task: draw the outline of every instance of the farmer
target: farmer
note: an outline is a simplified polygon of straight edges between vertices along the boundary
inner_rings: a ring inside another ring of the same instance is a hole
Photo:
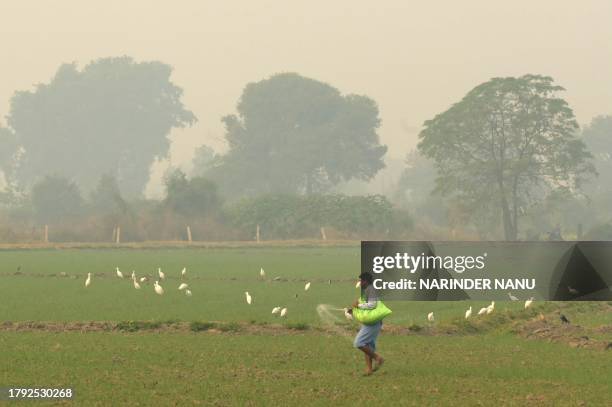
[[[370,375],[384,364],[384,359],[376,353],[376,341],[382,327],[382,320],[381,320],[372,325],[368,325],[362,324],[361,328],[354,340],[354,346],[362,351],[365,355],[366,367],[365,375]],[[377,293],[373,285],[373,279],[372,274],[366,272],[361,274],[360,273],[361,299],[357,300],[353,303],[352,308],[366,309],[370,310],[376,308],[378,301]],[[372,365],[373,360],[375,363],[374,369]]]

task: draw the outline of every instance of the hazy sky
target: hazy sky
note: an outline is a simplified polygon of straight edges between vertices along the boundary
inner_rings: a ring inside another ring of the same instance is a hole
[[[612,0],[563,1],[559,0],[463,1],[412,2],[405,0],[366,1],[352,0],[267,1],[261,0],[225,1],[110,1],[56,0],[52,1],[0,0],[0,123],[5,123],[9,100],[15,90],[30,89],[36,82],[48,82],[61,63],[75,61],[81,66],[98,57],[129,55],[138,60],[159,60],[174,66],[173,81],[184,89],[184,103],[199,117],[199,123],[190,129],[173,132],[172,163],[176,165],[190,161],[195,146],[205,143],[221,150],[224,145],[220,116],[233,112],[244,85],[279,72],[291,71],[329,83],[345,93],[367,94],[378,102],[383,123],[380,133],[391,157],[402,158],[416,144],[416,134],[423,121],[446,109],[476,85],[496,76],[514,76],[530,73],[549,75],[568,90],[565,95],[582,125],[598,114],[612,114]]]

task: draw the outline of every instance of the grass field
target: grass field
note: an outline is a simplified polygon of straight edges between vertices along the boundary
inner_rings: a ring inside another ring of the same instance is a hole
[[[477,310],[483,302],[392,302],[393,313],[387,320],[378,346],[388,361],[373,377],[361,377],[363,358],[350,344],[357,326],[322,320],[316,312],[317,304],[348,305],[358,294],[355,283],[359,268],[359,247],[259,248],[0,250],[0,386],[73,386],[76,405],[347,405],[386,404],[417,405],[610,405],[612,401],[612,351],[583,345],[585,335],[601,344],[612,343],[612,303],[536,304],[531,311],[523,311],[522,303],[500,302],[494,315],[467,324],[461,316],[470,304]],[[135,291],[129,276],[134,269],[138,277],[155,275],[159,266],[167,274],[164,296],[156,296],[150,283]],[[51,322],[66,326],[87,321],[109,321],[111,328],[97,332],[49,329]],[[193,333],[188,327],[192,321],[217,321],[216,329]],[[189,298],[178,290],[181,268],[188,267],[186,279],[194,295]],[[144,328],[131,332],[118,329],[129,321],[148,321]],[[287,306],[289,313],[282,321],[270,313],[273,306]],[[560,325],[556,312],[560,307],[573,323],[568,327]],[[83,288],[87,272],[94,274],[90,288]],[[434,310],[436,323],[426,323],[426,314]],[[114,273],[117,265],[127,278],[120,280]],[[246,304],[244,291],[253,295],[253,305]],[[162,329],[182,321],[184,329]],[[265,282],[259,278],[260,266],[266,270]],[[306,281],[313,282],[310,291],[303,291]],[[24,321],[42,321],[38,326]],[[549,336],[530,335],[542,331]],[[546,322],[536,320],[540,313]],[[17,329],[20,323],[30,328]]]

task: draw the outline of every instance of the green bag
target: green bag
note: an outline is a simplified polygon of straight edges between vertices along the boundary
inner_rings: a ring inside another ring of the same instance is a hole
[[[382,301],[378,300],[375,309],[367,309],[353,308],[352,313],[353,317],[359,322],[365,325],[372,325],[382,320],[387,316],[391,314],[392,312]]]

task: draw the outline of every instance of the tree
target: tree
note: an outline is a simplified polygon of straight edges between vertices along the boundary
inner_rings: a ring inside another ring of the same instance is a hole
[[[523,207],[544,190],[564,189],[573,193],[587,177],[596,172],[591,161],[592,156],[586,149],[584,142],[576,137],[578,127],[572,110],[564,100],[556,96],[564,88],[553,84],[553,78],[536,75],[526,75],[521,77],[495,78],[474,88],[459,102],[433,119],[425,122],[418,147],[422,154],[434,160],[438,172],[436,191],[452,196],[470,210],[471,216],[482,216],[484,212],[495,211],[501,218],[506,240],[517,239],[518,223]]]
[[[192,160],[193,166],[193,174],[197,176],[202,176],[213,167],[218,157],[215,153],[214,149],[206,145],[202,145],[195,149],[194,156]]]
[[[19,150],[19,146],[16,135],[10,129],[0,126],[0,170],[8,182],[11,178],[15,160]]]
[[[594,155],[594,161],[597,171],[600,175],[598,179],[592,183],[596,191],[608,190],[612,190],[612,115],[595,117],[589,125],[585,127],[582,134],[584,141],[589,149]]]
[[[113,175],[107,174],[103,174],[100,178],[95,190],[91,193],[90,200],[92,207],[97,211],[106,214],[112,214],[116,215],[125,214],[128,212],[128,206],[121,193],[116,179]]]
[[[175,170],[168,175],[165,180],[167,195],[164,205],[177,213],[186,216],[204,216],[210,214],[219,208],[220,204],[220,199],[217,192],[217,186],[211,181],[202,177],[194,177],[189,180],[181,170]]]
[[[46,173],[54,173],[74,179],[83,189],[92,190],[101,174],[110,174],[116,177],[125,194],[135,198],[142,193],[149,177],[149,169],[154,160],[166,157],[169,150],[168,134],[174,128],[192,124],[196,119],[192,113],[184,108],[181,100],[182,90],[170,81],[171,67],[160,62],[135,62],[131,57],[97,59],[78,71],[76,64],[63,64],[49,83],[37,85],[34,91],[18,91],[12,97],[7,122],[23,151],[13,176],[26,188]]]
[[[388,148],[379,144],[377,130],[380,124],[376,103],[366,96],[350,95],[344,96],[336,89],[327,84],[292,73],[284,73],[246,86],[237,107],[238,115],[228,115],[223,118],[229,150],[209,173],[230,196],[266,194],[271,193],[311,193],[324,191],[341,181],[354,178],[368,180],[384,167],[383,157]]]
[[[31,202],[34,213],[38,221],[45,223],[58,223],[81,214],[83,202],[78,186],[73,182],[63,177],[54,175],[55,176],[47,176],[34,185],[31,192]]]

